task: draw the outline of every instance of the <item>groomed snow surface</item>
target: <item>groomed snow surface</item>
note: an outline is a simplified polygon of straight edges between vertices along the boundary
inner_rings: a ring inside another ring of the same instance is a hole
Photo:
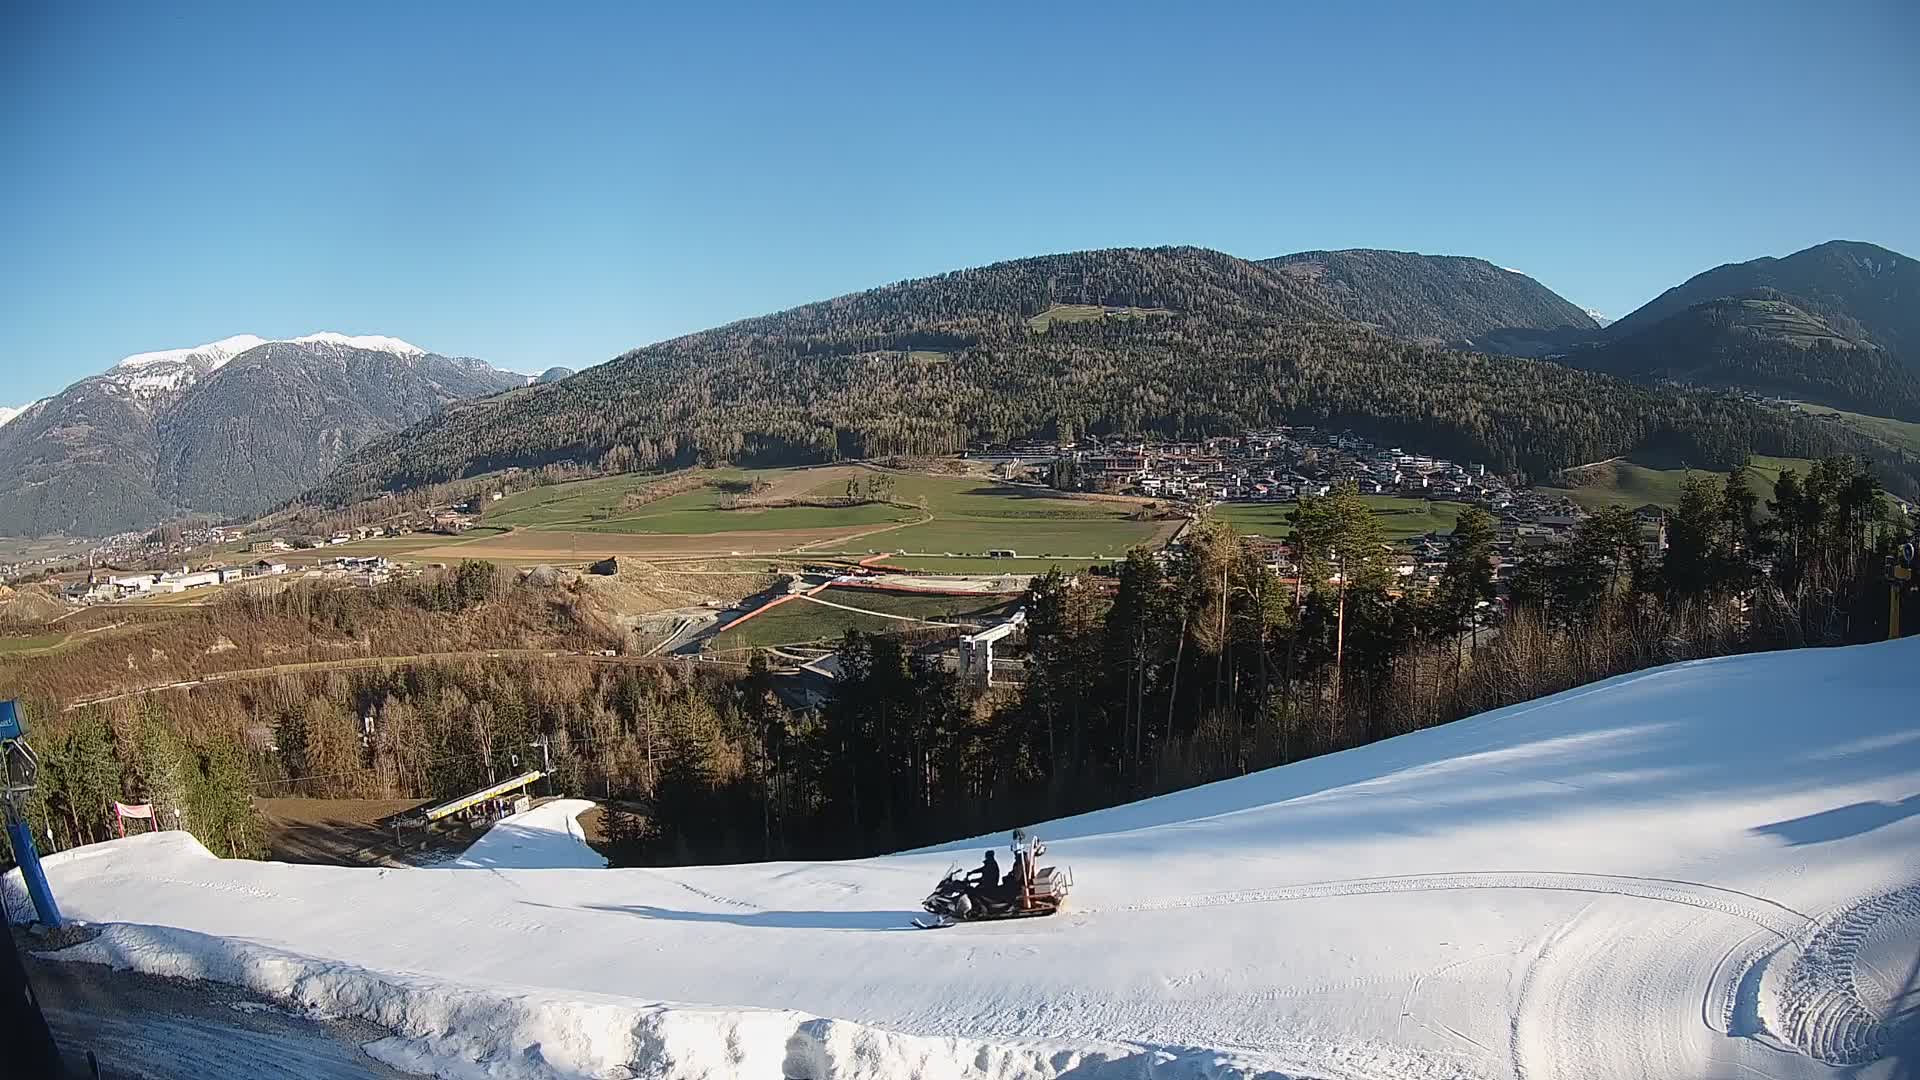
[[[604,871],[577,840],[576,803],[555,803],[502,824],[453,868],[377,870],[221,860],[179,832],[135,837],[60,854],[46,861],[65,912],[110,927],[72,958],[236,983],[324,1014],[366,1017],[395,1033],[368,1051],[389,1064],[449,1077],[1174,1078],[1620,1078],[1887,1077],[1912,1054],[1920,977],[1920,638],[1903,642],[1700,661],[1641,672],[1365,748],[1038,827],[1078,883],[1067,910],[1052,918],[918,931],[907,923],[940,871],[1004,837],[855,862]]]

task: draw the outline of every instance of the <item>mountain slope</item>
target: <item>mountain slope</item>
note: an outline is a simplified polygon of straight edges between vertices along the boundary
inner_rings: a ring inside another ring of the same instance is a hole
[[[0,535],[100,535],[150,524],[170,516],[174,508],[159,494],[153,481],[158,446],[150,409],[139,393],[102,376],[88,378],[30,407],[0,430]]]
[[[1346,320],[1312,279],[1200,248],[1096,251],[1021,260],[892,285],[741,322],[642,348],[566,379],[459,406],[350,456],[310,497],[325,504],[511,466],[533,467],[564,460],[615,470],[652,470],[705,462],[778,463],[961,451],[971,442],[1109,432],[1191,438],[1281,422],[1345,425],[1507,471],[1546,472],[1656,444],[1700,462],[1734,463],[1750,452],[1807,457],[1863,447],[1844,432],[1707,396],[1657,391],[1553,364],[1459,352],[1387,337]]]
[[[1920,639],[1687,662],[1630,674],[1379,743],[1034,828],[1075,881],[1065,911],[1048,919],[906,932],[920,899],[950,863],[972,864],[1003,835],[868,860],[591,870],[564,814],[538,810],[497,827],[473,862],[498,861],[491,872],[300,866],[215,858],[181,831],[128,837],[47,857],[47,873],[67,915],[104,926],[103,936],[62,956],[244,984],[304,1009],[394,1024],[375,1055],[454,1071],[477,1061],[515,1063],[514,1076],[998,1077],[1007,1080],[1281,1076],[1474,1080],[1761,1076],[1797,1080],[1893,1075],[1916,1030],[1920,961],[1920,750],[1908,714],[1920,684]]]
[[[1825,320],[1798,307],[1770,290],[1759,290],[1754,297],[1716,299],[1691,306],[1639,330],[1596,347],[1575,350],[1556,358],[1561,362],[1635,379],[1669,379],[1697,385],[1726,386],[1901,419],[1920,419],[1920,376],[1880,347],[1845,335]]]
[[[342,456],[375,437],[398,430],[456,401],[484,396],[522,384],[524,377],[494,369],[479,361],[420,353],[408,356],[345,345],[282,343],[261,345],[229,363],[217,376],[197,384],[160,418],[157,472],[163,495],[176,505],[221,514],[240,514],[263,509],[322,480]]]
[[[1846,338],[1876,344],[1920,371],[1920,264],[1912,258],[1872,244],[1833,240],[1781,258],[1767,257],[1710,269],[1667,291],[1606,329],[1610,341],[1632,336],[1693,305],[1716,299],[1770,296],[1784,300],[1821,319]]]
[[[1261,263],[1314,286],[1350,321],[1372,326],[1389,335],[1424,342],[1505,352],[1498,345],[1541,340],[1543,335],[1560,341],[1596,336],[1599,324],[1586,312],[1525,275],[1476,258],[1431,255],[1372,249],[1308,251],[1266,260]]]
[[[321,479],[341,456],[377,436],[396,431],[453,401],[523,385],[526,377],[493,369],[481,362],[440,357],[395,339],[319,334],[280,343],[245,335],[194,348],[139,354],[34,405],[0,428],[0,533],[94,535],[144,527],[187,510],[231,515],[262,509]]]

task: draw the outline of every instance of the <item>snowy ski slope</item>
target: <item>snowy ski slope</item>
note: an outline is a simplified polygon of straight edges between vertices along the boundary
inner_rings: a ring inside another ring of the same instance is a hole
[[[1078,881],[1067,911],[1055,918],[917,932],[904,927],[940,871],[1004,837],[870,860],[653,870],[591,870],[563,810],[542,809],[470,851],[466,867],[384,871],[219,860],[179,833],[117,840],[48,859],[53,884],[72,917],[117,924],[76,958],[236,982],[327,1012],[368,1017],[397,1033],[370,1048],[382,1061],[452,1077],[1320,1077],[1328,1080],[1893,1077],[1913,1047],[1920,996],[1920,638],[1898,643],[1705,660],[1633,674],[1380,744],[1038,828]]]

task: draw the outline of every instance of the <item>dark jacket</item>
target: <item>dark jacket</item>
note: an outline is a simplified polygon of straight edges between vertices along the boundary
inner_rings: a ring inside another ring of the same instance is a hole
[[[981,878],[979,887],[984,890],[998,889],[1001,879],[1000,872],[995,854],[991,851],[987,851],[980,870]]]

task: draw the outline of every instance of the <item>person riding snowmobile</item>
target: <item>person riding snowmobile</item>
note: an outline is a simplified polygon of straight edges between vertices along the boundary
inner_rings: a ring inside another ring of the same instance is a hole
[[[1002,880],[995,852],[989,848],[984,854],[983,863],[977,872],[979,878],[975,887],[983,893],[998,889]]]

